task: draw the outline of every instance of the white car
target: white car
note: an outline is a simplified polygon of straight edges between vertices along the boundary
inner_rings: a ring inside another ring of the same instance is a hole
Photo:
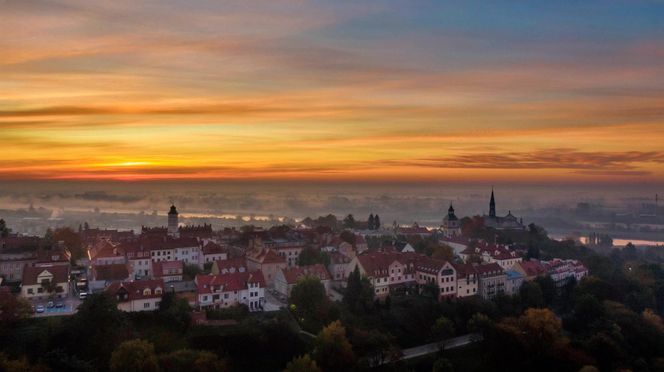
[[[85,300],[87,297],[88,293],[86,292],[81,292],[79,295],[79,299],[81,300]]]

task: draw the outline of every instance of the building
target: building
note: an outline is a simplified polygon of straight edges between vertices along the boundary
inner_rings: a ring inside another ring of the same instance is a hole
[[[106,288],[111,284],[115,282],[121,282],[130,280],[130,274],[128,268],[128,264],[108,264],[106,265],[93,265],[91,271],[92,277],[89,283],[89,287],[93,290]]]
[[[123,242],[117,248],[124,253],[126,257],[131,278],[135,280],[152,277],[152,262],[151,251],[145,248],[143,244],[139,241],[134,241],[130,242]]]
[[[212,266],[211,271],[212,274],[217,275],[230,273],[243,272],[247,271],[247,262],[245,257],[237,257],[231,259],[215,261]]]
[[[525,281],[531,281],[538,277],[546,274],[546,270],[542,264],[537,260],[532,259],[527,261],[522,261],[515,263],[511,269],[518,272],[523,276]]]
[[[522,261],[522,257],[520,255],[504,246],[500,245],[488,244],[484,242],[478,242],[474,248],[469,247],[458,254],[466,263],[471,256],[477,256],[481,258],[482,262],[487,263],[497,263],[505,270],[511,269],[514,264]]]
[[[16,282],[21,281],[23,274],[24,267],[29,266],[33,266],[37,261],[37,256],[36,251],[3,251],[0,255],[0,277],[4,278],[7,282]]]
[[[338,282],[343,286],[345,286],[347,279],[347,265],[351,262],[351,258],[339,252],[333,251],[328,254],[330,258],[330,263],[327,267],[333,281]]]
[[[514,295],[518,294],[523,283],[525,278],[521,273],[515,270],[505,270],[506,277],[505,288],[505,294],[510,295]]]
[[[560,288],[572,281],[578,282],[584,277],[588,275],[588,270],[580,261],[568,259],[566,260],[556,258],[550,261],[542,261],[542,264],[546,272],[553,280],[557,288]]]
[[[481,297],[485,299],[492,299],[501,294],[505,294],[506,280],[506,276],[504,270],[496,263],[489,263],[475,266],[475,269],[478,275],[479,281],[479,285],[478,290]]]
[[[260,270],[262,273],[265,281],[265,285],[269,287],[273,287],[276,276],[279,271],[288,267],[286,259],[278,254],[274,250],[267,248],[258,248],[248,252],[246,257],[247,267],[249,271],[253,271]]]
[[[128,312],[149,311],[158,310],[164,291],[164,284],[162,280],[157,279],[147,280],[112,283],[105,291],[114,297],[118,301],[117,309]]]
[[[448,237],[452,237],[461,236],[461,226],[460,221],[455,214],[455,211],[451,202],[448,210],[448,214],[444,217],[443,222],[441,227],[443,232],[444,236]]]
[[[347,277],[357,267],[362,275],[367,277],[370,281],[374,289],[374,295],[378,298],[384,298],[396,291],[406,290],[410,287],[416,287],[417,283],[415,279],[415,260],[418,255],[411,253],[387,252],[367,252],[357,256],[347,265]]]
[[[213,242],[209,242],[203,246],[201,250],[201,254],[202,262],[200,266],[202,267],[206,264],[211,264],[216,261],[227,260],[228,258],[228,252],[227,247],[217,243]]]
[[[165,283],[183,280],[183,272],[184,266],[182,261],[158,261],[152,263],[152,267],[153,277],[156,279],[161,279]]]
[[[176,207],[172,204],[168,213],[168,235],[172,237],[179,237],[179,232],[178,225],[179,227],[178,217],[178,213]]]
[[[324,265],[320,264],[298,267],[292,267],[280,270],[276,276],[274,286],[276,291],[285,296],[290,296],[291,290],[300,279],[307,277],[313,277],[318,279],[324,286],[326,294],[329,293],[331,277]]]
[[[120,251],[117,246],[106,240],[101,240],[89,248],[88,253],[91,265],[101,265],[122,264],[126,264],[126,258],[123,252]]]
[[[26,266],[23,271],[21,290],[21,296],[30,299],[42,299],[51,297],[62,298],[67,297],[69,290],[69,266],[59,265],[35,267]]]
[[[251,272],[241,272],[218,275],[198,275],[194,278],[197,290],[197,306],[201,309],[215,309],[226,308],[239,305],[244,305],[248,307],[250,311],[258,311],[262,310],[265,303],[265,282],[262,272],[258,270]]]
[[[465,263],[467,264],[456,263],[452,263],[455,269],[457,274],[457,297],[465,297],[474,296],[478,294],[479,284],[478,274],[473,264]]]
[[[484,216],[483,215],[485,227],[493,228],[499,230],[525,230],[522,219],[519,219],[516,217],[509,211],[507,215],[503,217],[497,216],[496,211],[496,205],[493,188],[492,190],[489,205],[489,214]]]
[[[457,274],[453,265],[446,261],[422,257],[421,259],[417,260],[415,264],[416,276],[416,280],[421,291],[427,284],[432,284],[436,286],[438,290],[438,299],[451,298],[455,298],[457,293]]]
[[[286,261],[288,267],[293,267],[298,265],[299,256],[306,244],[302,241],[287,241],[279,239],[275,239],[268,244],[264,245],[269,248],[274,250],[277,254],[283,257]]]

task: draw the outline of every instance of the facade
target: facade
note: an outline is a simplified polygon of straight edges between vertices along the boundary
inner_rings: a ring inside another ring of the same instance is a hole
[[[285,258],[281,256],[271,249],[267,248],[259,248],[247,253],[246,257],[247,267],[249,271],[253,271],[260,270],[262,273],[265,281],[265,285],[269,287],[273,287],[276,276],[279,271],[287,267],[287,262]]]
[[[209,242],[205,244],[201,250],[201,262],[200,267],[204,266],[204,264],[209,263],[214,263],[215,261],[228,260],[228,252],[226,247],[221,245],[214,242]]]
[[[517,263],[522,261],[522,257],[515,252],[502,245],[487,244],[483,242],[479,242],[476,247],[472,248],[469,247],[458,254],[466,263],[472,255],[479,256],[484,263],[497,263],[505,270],[509,270]]]
[[[179,233],[178,226],[179,225],[178,218],[178,213],[176,207],[172,204],[168,213],[168,235],[172,237],[179,237]]]
[[[455,298],[457,295],[457,274],[453,265],[445,261],[427,258],[425,259],[417,260],[415,265],[416,275],[416,280],[421,290],[426,284],[434,284],[438,289],[438,295],[439,299],[448,298]]]
[[[557,288],[561,288],[571,281],[579,281],[584,277],[588,275],[588,269],[580,262],[576,260],[565,260],[556,258],[550,261],[542,261],[542,263],[546,272],[553,280]]]
[[[506,280],[506,276],[504,270],[496,263],[491,263],[474,266],[478,274],[479,282],[478,290],[481,297],[485,299],[492,299],[501,294],[505,294]]]
[[[198,275],[194,278],[197,289],[197,306],[201,309],[215,309],[226,308],[239,305],[246,305],[250,311],[261,311],[265,303],[265,283],[262,272],[258,270],[251,272],[241,272],[218,275]]]
[[[333,281],[339,282],[343,285],[345,285],[347,278],[347,267],[351,260],[349,257],[339,252],[334,251],[329,253],[330,259],[330,263],[328,266],[328,270],[330,274]]]
[[[522,219],[519,219],[516,217],[509,211],[507,215],[503,217],[497,216],[496,211],[496,205],[493,188],[492,189],[489,206],[489,214],[484,216],[484,226],[492,228],[499,230],[521,230],[525,229]]]
[[[59,265],[36,267],[25,267],[23,271],[21,290],[21,296],[30,299],[42,299],[51,297],[62,298],[67,296],[69,289],[69,266]]]
[[[514,295],[518,294],[523,283],[525,278],[520,272],[513,270],[508,270],[505,272],[506,276],[505,294],[510,295]]]
[[[453,207],[451,203],[448,209],[448,214],[444,217],[442,225],[442,231],[445,237],[450,237],[461,236],[461,227],[460,222],[456,215]]]
[[[114,296],[118,303],[118,309],[127,312],[149,311],[158,310],[164,291],[164,284],[162,280],[156,279],[151,280],[147,280],[124,282],[120,282],[112,283],[105,291]]]
[[[327,295],[329,293],[330,285],[330,275],[326,268],[321,264],[298,267],[293,267],[280,270],[275,279],[274,286],[276,291],[285,296],[290,296],[291,291],[295,284],[301,279],[307,277],[314,277],[320,280],[324,287]]]
[[[537,260],[532,259],[528,261],[521,261],[516,263],[511,269],[518,272],[523,276],[525,281],[529,281],[533,280],[539,276],[546,275],[546,270],[542,264]]]
[[[156,279],[161,279],[165,283],[183,280],[183,272],[184,266],[182,261],[160,261],[158,262],[153,262],[152,265],[153,277]]]
[[[473,264],[465,263],[467,264],[452,263],[455,269],[457,274],[457,297],[466,297],[478,295],[479,281],[478,274]]]
[[[0,277],[2,277],[8,282],[16,282],[21,281],[23,274],[24,267],[28,266],[32,266],[37,262],[36,251],[20,251],[18,252],[4,252],[0,253]]]

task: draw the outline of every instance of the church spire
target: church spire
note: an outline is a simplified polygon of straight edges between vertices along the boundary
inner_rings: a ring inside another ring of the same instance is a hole
[[[493,186],[492,189],[490,201],[489,217],[494,218],[496,217],[495,200]]]

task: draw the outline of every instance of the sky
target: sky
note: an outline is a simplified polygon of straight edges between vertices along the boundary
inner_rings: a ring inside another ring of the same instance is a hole
[[[93,181],[226,180],[356,182],[392,182],[633,183],[664,184],[664,2],[660,1],[342,1],[195,1],[0,0],[0,146],[4,158],[0,165],[0,180],[86,180]]]

